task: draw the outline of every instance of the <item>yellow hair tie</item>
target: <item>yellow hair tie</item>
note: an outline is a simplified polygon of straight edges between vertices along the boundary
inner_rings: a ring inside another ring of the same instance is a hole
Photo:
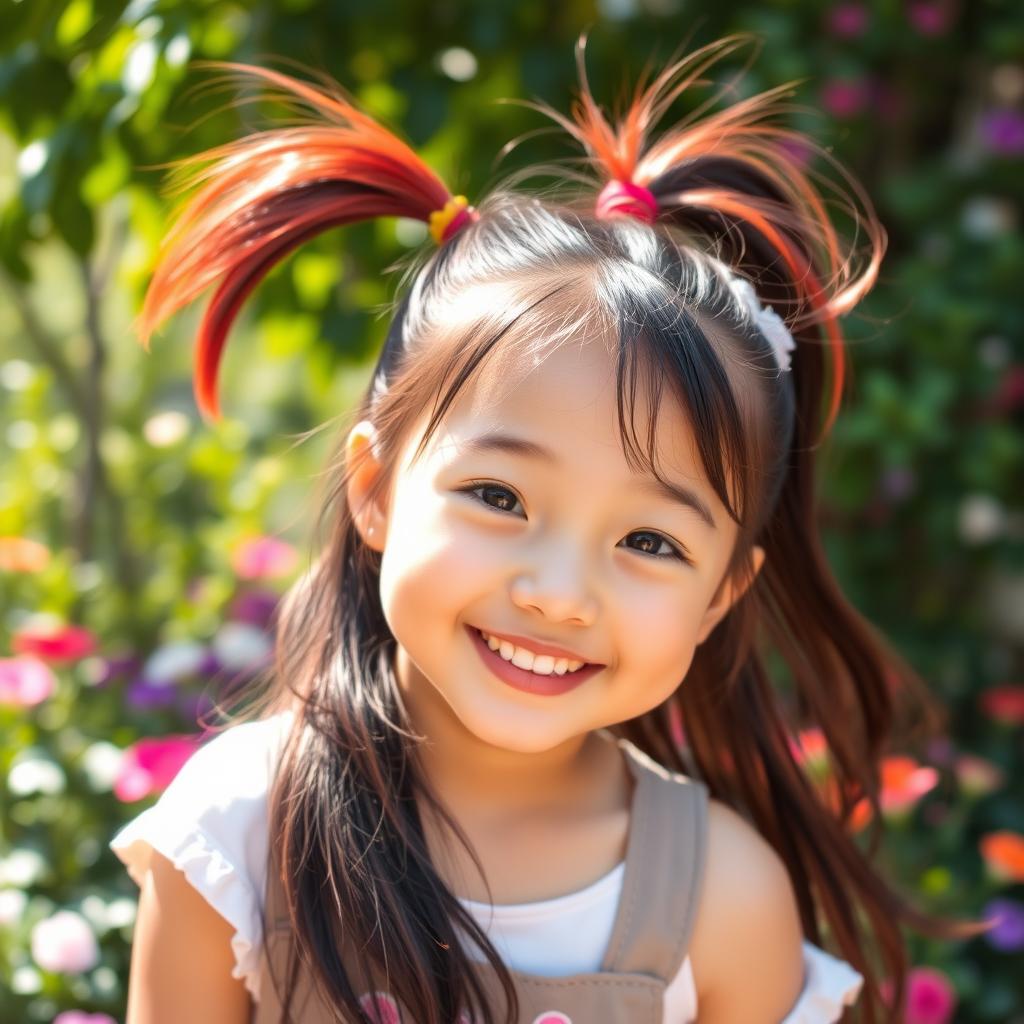
[[[462,194],[448,200],[442,209],[434,211],[429,214],[429,232],[436,243],[440,245],[447,237],[447,230],[455,218],[459,217],[460,222],[466,219],[466,212],[468,205],[468,198]]]

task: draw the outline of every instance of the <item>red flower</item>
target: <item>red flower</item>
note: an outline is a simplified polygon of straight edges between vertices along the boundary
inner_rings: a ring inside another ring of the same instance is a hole
[[[979,703],[983,712],[992,719],[1003,724],[1012,725],[1019,725],[1024,724],[1024,686],[1012,684],[1006,684],[987,689],[979,696]]]
[[[47,662],[67,662],[79,660],[93,653],[97,646],[95,637],[87,628],[75,626],[31,625],[15,632],[12,638],[12,647],[15,653],[35,656]]]

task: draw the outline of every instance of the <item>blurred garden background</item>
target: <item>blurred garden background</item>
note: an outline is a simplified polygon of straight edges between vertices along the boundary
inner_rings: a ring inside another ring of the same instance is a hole
[[[330,73],[371,112],[404,135],[452,188],[473,200],[521,165],[580,156],[541,114],[498,98],[539,99],[567,112],[577,80],[572,45],[588,26],[587,68],[595,97],[609,110],[651,57],[662,62],[687,38],[694,48],[735,30],[757,33],[764,46],[735,88],[742,95],[795,80],[793,123],[825,145],[863,181],[891,238],[879,285],[846,324],[855,378],[823,465],[823,518],[829,552],[852,601],[888,635],[949,709],[949,732],[922,746],[890,750],[883,768],[887,836],[878,864],[925,909],[999,920],[985,937],[945,944],[908,936],[914,965],[907,1022],[1024,1022],[1024,243],[1019,232],[1024,173],[1024,6],[1012,0],[889,0],[839,3],[658,0],[343,3],[338,0],[29,0],[1,2],[0,29],[0,1022],[122,1022],[137,890],[106,844],[118,827],[160,793],[202,736],[197,714],[265,666],[273,641],[269,620],[277,598],[311,560],[312,496],[334,432],[316,428],[347,410],[367,380],[399,276],[387,269],[425,243],[425,225],[392,219],[323,234],[286,261],[253,296],[228,345],[221,394],[224,422],[212,427],[198,417],[191,389],[191,343],[201,303],[171,322],[145,354],[131,330],[173,203],[158,165],[226,141],[287,113],[197,88],[212,77],[192,60],[291,61]],[[829,770],[815,730],[794,723],[794,747],[818,777]],[[679,118],[711,94],[704,89],[672,107]],[[502,146],[523,134],[525,141],[499,162]],[[718,83],[743,62],[715,68]]]

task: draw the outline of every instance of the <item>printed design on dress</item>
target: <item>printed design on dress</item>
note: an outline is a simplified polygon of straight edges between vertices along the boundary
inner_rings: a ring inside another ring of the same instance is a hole
[[[360,997],[359,1003],[364,1012],[377,1024],[401,1024],[401,1017],[397,1003],[387,992],[376,991],[371,993],[367,993]]]
[[[377,1024],[401,1024],[401,1015],[396,1001],[391,995],[383,991],[366,992],[359,1000],[362,1010]],[[572,1024],[571,1018],[558,1011],[544,1011],[534,1018],[532,1024]],[[458,1024],[475,1024],[468,1013],[464,1012],[459,1015]]]

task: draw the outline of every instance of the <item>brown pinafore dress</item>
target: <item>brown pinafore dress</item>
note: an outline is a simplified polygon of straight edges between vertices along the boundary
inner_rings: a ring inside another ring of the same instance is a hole
[[[511,970],[520,1004],[518,1024],[662,1024],[665,989],[681,968],[687,953],[701,893],[707,833],[707,787],[703,782],[666,770],[625,739],[618,740],[635,779],[627,841],[623,886],[609,943],[599,972],[550,977]],[[281,881],[273,870],[268,871],[266,920],[270,923],[261,954],[260,1001],[256,1004],[251,1024],[278,1024],[282,1019],[281,1005],[267,967],[272,962],[277,979],[286,978],[290,933]],[[336,1019],[301,968],[292,1005],[292,1019],[299,1024],[332,1024]],[[416,1024],[414,1008],[401,1007],[383,990],[366,992],[362,1002],[372,1020],[375,1012],[380,1024]],[[492,1006],[500,1012],[505,1005],[500,984],[489,963],[478,966]],[[458,1024],[474,1024],[467,1013]]]

